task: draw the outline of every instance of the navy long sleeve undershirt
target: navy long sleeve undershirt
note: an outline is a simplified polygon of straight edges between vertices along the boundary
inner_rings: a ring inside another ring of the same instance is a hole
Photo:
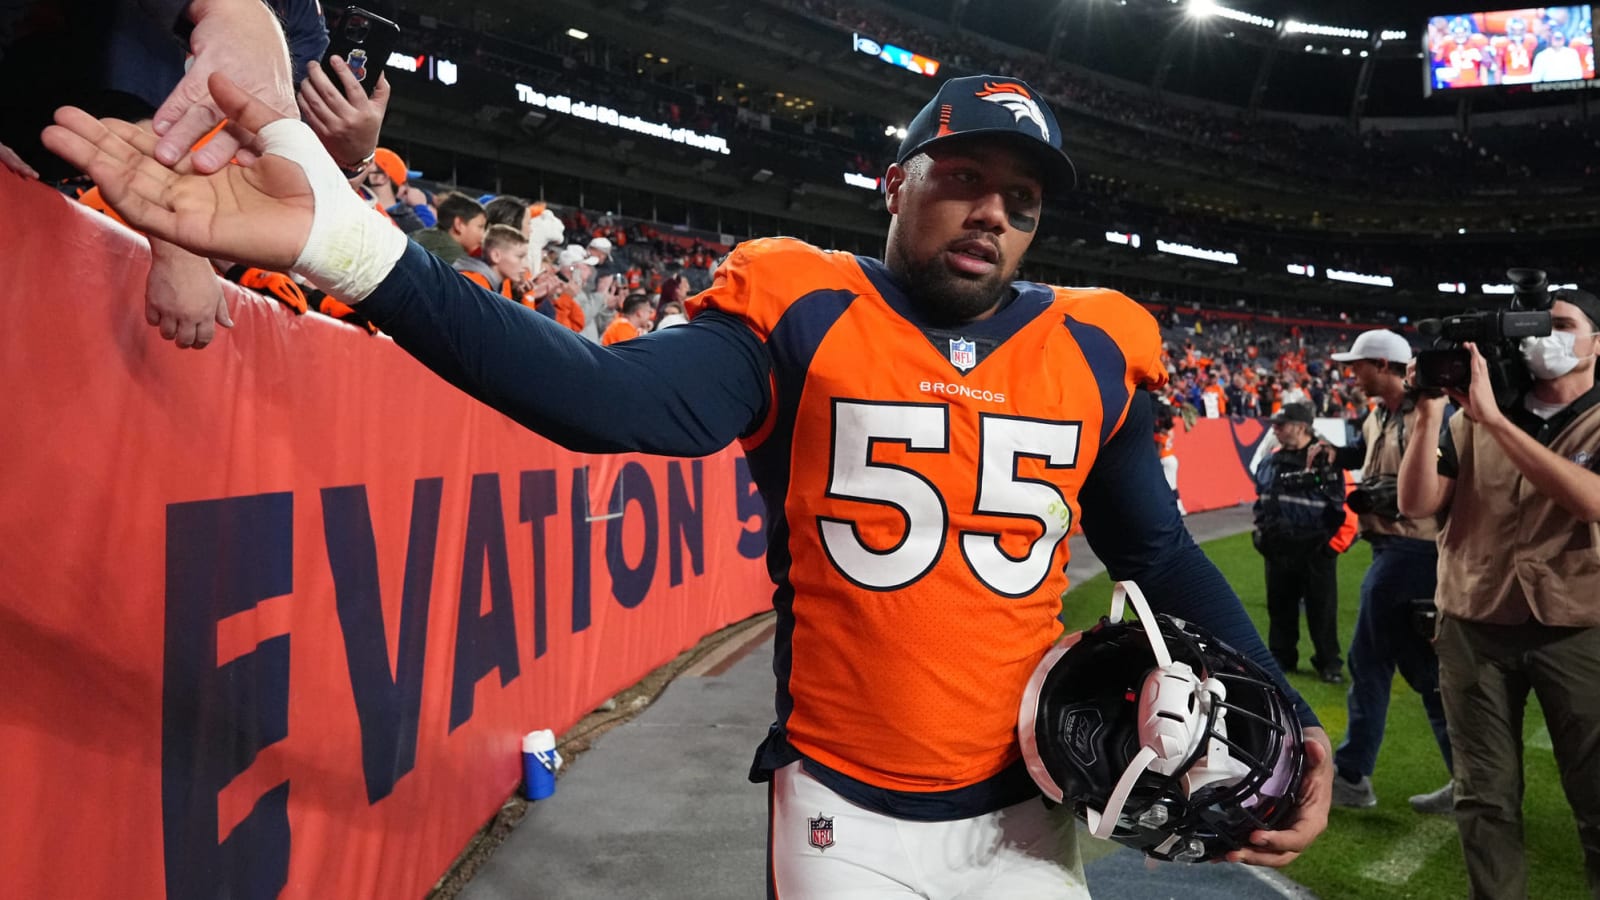
[[[1083,531],[1090,545],[1113,579],[1135,581],[1150,601],[1153,610],[1198,624],[1266,669],[1294,703],[1304,726],[1321,726],[1318,718],[1301,696],[1287,682],[1231,586],[1193,540],[1184,525],[1153,446],[1154,402],[1147,392],[1136,392],[1122,427],[1102,449],[1080,492]]]
[[[679,456],[702,456],[720,450],[758,422],[768,402],[770,361],[759,339],[740,320],[715,312],[700,313],[691,323],[608,347],[598,346],[535,311],[475,285],[412,242],[381,287],[359,305],[361,312],[417,359],[452,384],[554,442],[577,452],[640,452]]]
[[[716,452],[759,422],[770,400],[770,360],[759,338],[739,319],[712,311],[700,313],[691,323],[608,347],[597,346],[544,316],[471,283],[413,243],[378,289],[360,305],[360,310],[418,360],[455,386],[558,444],[582,452],[642,452],[693,457]],[[1113,578],[1137,581],[1157,610],[1195,622],[1274,673],[1280,672],[1234,592],[1184,528],[1151,442],[1154,411],[1149,395],[1138,391],[1123,425],[1100,453],[1080,495],[1085,535]],[[1278,673],[1278,682],[1294,701],[1305,725],[1319,723],[1309,707]]]

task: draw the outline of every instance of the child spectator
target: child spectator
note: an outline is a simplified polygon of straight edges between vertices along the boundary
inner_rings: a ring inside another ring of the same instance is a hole
[[[482,259],[464,257],[454,265],[468,279],[491,291],[496,291],[508,299],[520,301],[520,293],[516,286],[522,279],[527,267],[529,241],[520,229],[504,224],[497,224],[489,227],[483,243]]]
[[[487,224],[487,217],[483,206],[471,198],[456,192],[441,197],[437,206],[438,225],[413,234],[414,241],[443,261],[452,265],[461,258],[478,252],[481,248]]]

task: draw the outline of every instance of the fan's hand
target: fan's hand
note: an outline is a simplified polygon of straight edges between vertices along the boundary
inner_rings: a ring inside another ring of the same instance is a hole
[[[1228,861],[1278,868],[1287,865],[1298,857],[1326,827],[1332,799],[1333,755],[1331,744],[1323,728],[1309,727],[1303,731],[1307,766],[1302,781],[1301,792],[1295,818],[1285,829],[1252,832],[1249,847],[1227,854]]]
[[[287,270],[296,262],[311,232],[314,206],[309,182],[300,166],[280,156],[266,155],[247,166],[229,165],[210,175],[176,173],[155,160],[156,137],[118,119],[97,120],[74,107],[63,107],[41,137],[46,147],[95,180],[107,202],[133,227],[203,256],[225,258],[275,270]],[[218,73],[209,82],[212,97],[234,126],[251,135],[284,116]]]
[[[154,129],[161,135],[157,159],[173,166],[190,154],[190,148],[225,118],[237,120],[222,97],[217,96],[211,83],[213,73],[227,72],[280,116],[295,117],[296,107],[289,54],[277,17],[266,4],[249,0],[196,0],[187,8],[194,25],[189,41],[193,58],[185,75],[154,116]],[[254,138],[232,127],[222,130],[191,157],[195,168],[204,173],[219,171]],[[242,158],[253,159],[247,151]],[[259,129],[246,126],[251,133]]]
[[[302,119],[314,132],[341,168],[350,169],[360,161],[369,158],[376,148],[390,94],[390,87],[384,75],[380,73],[373,95],[369,98],[343,59],[334,55],[330,63],[333,78],[339,79],[339,86],[335,84],[321,66],[312,61],[302,83],[298,101]]]
[[[163,338],[174,341],[177,347],[203,349],[215,339],[217,325],[231,328],[233,324],[220,284],[210,262],[165,242],[151,238],[151,264],[146,287],[146,319],[152,325],[158,327]]]

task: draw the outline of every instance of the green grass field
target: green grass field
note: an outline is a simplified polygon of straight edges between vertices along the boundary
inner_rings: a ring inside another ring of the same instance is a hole
[[[1397,675],[1384,743],[1373,780],[1380,804],[1370,810],[1333,809],[1328,828],[1308,852],[1284,871],[1322,898],[1462,898],[1468,891],[1461,850],[1452,819],[1414,814],[1406,801],[1410,795],[1438,789],[1448,777],[1418,698]],[[1529,896],[1541,900],[1587,897],[1574,818],[1565,800],[1537,701],[1530,697],[1525,729],[1525,838],[1530,876]],[[1262,561],[1245,534],[1206,543],[1203,548],[1239,593],[1250,615],[1264,636],[1267,622]],[[1309,673],[1289,676],[1320,717],[1336,747],[1343,736],[1346,722],[1345,685],[1326,685]],[[1370,561],[1370,548],[1362,541],[1340,560],[1339,633],[1347,652],[1359,604],[1359,583]],[[1074,588],[1067,596],[1063,619],[1070,631],[1088,627],[1108,611],[1111,586],[1103,574]],[[1301,660],[1309,659],[1312,653],[1302,620]]]

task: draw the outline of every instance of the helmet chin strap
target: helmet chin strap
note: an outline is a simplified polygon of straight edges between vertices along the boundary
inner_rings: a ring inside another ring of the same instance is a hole
[[[1139,732],[1142,746],[1118,781],[1102,812],[1086,807],[1086,820],[1094,837],[1109,838],[1139,778],[1148,770],[1169,776],[1179,771],[1195,754],[1204,739],[1208,744],[1206,752],[1184,775],[1185,792],[1190,795],[1211,783],[1247,774],[1249,768],[1231,756],[1225,743],[1226,690],[1221,680],[1211,676],[1202,680],[1188,663],[1173,660],[1156,619],[1139,587],[1132,582],[1117,582],[1113,593],[1110,620],[1121,621],[1125,603],[1131,603],[1149,641],[1157,664],[1145,677],[1139,696]],[[1207,728],[1214,713],[1216,726]]]

